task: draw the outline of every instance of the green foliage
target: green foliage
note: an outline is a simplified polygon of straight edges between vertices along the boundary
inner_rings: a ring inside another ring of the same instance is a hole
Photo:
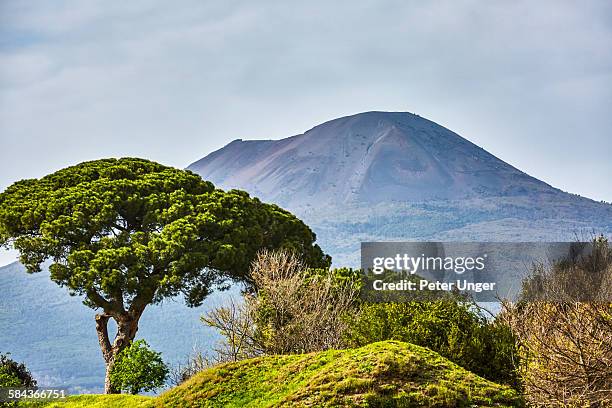
[[[484,379],[464,369],[426,348],[402,342],[387,341],[371,344],[361,348],[292,355],[268,356],[219,365],[200,372],[183,384],[168,391],[155,398],[145,398],[137,396],[72,396],[64,403],[50,406],[54,408],[74,408],[111,406],[142,407],[236,407],[270,407],[287,406],[310,407],[397,407],[476,408],[480,407],[515,408],[523,406],[523,401],[516,391]]]
[[[35,387],[37,383],[26,366],[22,363],[18,363],[11,359],[9,353],[4,354],[0,354],[0,387]]]
[[[517,393],[509,388],[491,382],[469,372],[428,349],[407,343],[387,341],[373,344],[357,349],[337,350],[297,355],[269,356],[220,365],[201,372],[182,385],[168,391],[153,401],[153,406],[175,407],[186,406],[190,403],[200,407],[236,407],[297,406],[336,407],[342,406],[399,407],[518,407],[523,405]]]
[[[152,391],[163,386],[169,373],[169,369],[161,358],[161,354],[150,349],[147,343],[143,340],[138,340],[133,342],[118,354],[110,375],[111,382],[115,388],[133,394],[137,394],[142,391]]]
[[[52,402],[43,406],[46,408],[148,408],[152,407],[152,397],[118,394],[112,395],[81,395],[69,396],[65,401],[57,402]]]
[[[331,261],[314,242],[315,234],[296,217],[275,205],[264,204],[240,190],[222,191],[192,172],[168,167],[150,161],[133,158],[90,161],[61,170],[40,179],[21,180],[8,187],[0,196],[0,245],[13,245],[20,253],[20,260],[30,272],[38,272],[44,260],[51,260],[50,270],[53,281],[76,293],[86,295],[89,306],[111,312],[123,312],[125,302],[141,305],[160,302],[164,297],[184,294],[188,305],[199,305],[215,285],[230,279],[249,282],[248,273],[249,264],[258,250],[284,248],[297,252],[312,267],[327,267]]]
[[[36,387],[37,382],[23,363],[18,363],[10,358],[10,353],[0,354],[0,388],[7,387]],[[18,402],[0,402],[0,407],[6,408],[19,406]]]
[[[20,387],[21,383],[18,377],[14,373],[10,371],[8,367],[0,366],[0,387]]]
[[[360,271],[361,270],[343,267],[344,268],[310,268],[306,270],[306,274],[309,279],[319,279],[327,277],[331,277],[334,284],[337,288],[342,288],[349,286],[353,288],[357,291],[361,290],[362,284]]]
[[[385,340],[399,340],[427,347],[465,368],[490,380],[519,388],[516,370],[517,351],[515,347],[515,340],[509,328],[500,322],[489,322],[479,311],[474,304],[461,297],[449,298],[431,301],[412,301],[393,303],[363,303],[357,316],[349,316],[349,328],[346,335],[349,345],[358,346]]]

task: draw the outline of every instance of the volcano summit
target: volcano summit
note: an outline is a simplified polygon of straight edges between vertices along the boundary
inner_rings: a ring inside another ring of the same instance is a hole
[[[431,121],[410,113],[367,112],[330,121],[317,126],[303,134],[279,140],[246,141],[237,140],[188,167],[223,187],[237,187],[242,188],[263,199],[293,208],[309,204],[316,205],[335,203],[374,203],[394,201],[407,202],[489,196],[511,196],[523,194],[557,194],[558,190],[518,170],[453,132]]]
[[[599,233],[610,234],[612,230],[612,205],[595,201],[559,190],[519,170],[455,133],[431,121],[414,114],[399,112],[366,112],[329,121],[298,135],[278,140],[236,140],[187,167],[224,189],[235,188],[243,189],[265,201],[277,203],[301,216],[318,234],[323,247],[339,260],[355,261],[359,240],[459,240],[508,241],[573,240],[578,236]]]

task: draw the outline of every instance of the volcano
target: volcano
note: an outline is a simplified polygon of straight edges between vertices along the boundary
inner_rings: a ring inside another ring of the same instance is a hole
[[[612,231],[612,206],[562,191],[514,167],[448,129],[417,115],[404,112],[367,112],[332,120],[316,126],[302,134],[278,140],[236,140],[187,167],[224,189],[236,188],[245,190],[264,201],[278,204],[294,212],[310,225],[317,234],[322,247],[330,253],[338,263],[358,264],[359,241],[417,240],[444,241],[562,241],[589,238],[594,234],[610,235]]]
[[[242,188],[263,199],[294,209],[310,205],[395,202],[418,202],[426,200],[451,200],[478,197],[556,194],[560,191],[520,171],[453,132],[431,121],[410,113],[384,112],[368,112],[329,121],[317,126],[300,135],[278,140],[235,140],[223,148],[190,165],[190,169],[224,188]]]

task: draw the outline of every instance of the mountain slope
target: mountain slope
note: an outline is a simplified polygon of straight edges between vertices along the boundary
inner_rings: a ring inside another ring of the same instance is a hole
[[[383,112],[367,112],[326,122],[300,135],[279,140],[249,141],[237,140],[187,167],[224,189],[235,188],[244,189],[265,201],[274,202],[295,213],[316,231],[321,246],[333,256],[336,265],[359,265],[359,241],[419,240],[560,241],[587,238],[594,233],[612,234],[612,205],[563,192],[522,172],[449,130],[419,116],[407,113]]]
[[[414,201],[490,196],[511,196],[529,192],[533,194],[557,194],[558,190],[516,169],[451,131],[416,115],[405,113],[368,112],[326,122],[300,135],[275,141],[249,141],[237,140],[187,167],[223,187],[237,186],[265,199],[293,208],[308,205],[361,202],[376,203],[394,201]]]

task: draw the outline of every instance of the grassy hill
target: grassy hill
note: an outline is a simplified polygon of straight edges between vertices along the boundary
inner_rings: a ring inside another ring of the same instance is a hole
[[[49,406],[60,408],[111,406],[142,407],[260,407],[293,406],[329,407],[348,406],[391,407],[521,407],[520,397],[510,389],[491,382],[465,370],[428,349],[407,343],[389,341],[372,344],[356,349],[330,351],[300,355],[263,357],[218,366],[199,373],[187,382],[166,392],[155,398],[124,396],[87,396],[71,397],[67,403],[57,403]]]

